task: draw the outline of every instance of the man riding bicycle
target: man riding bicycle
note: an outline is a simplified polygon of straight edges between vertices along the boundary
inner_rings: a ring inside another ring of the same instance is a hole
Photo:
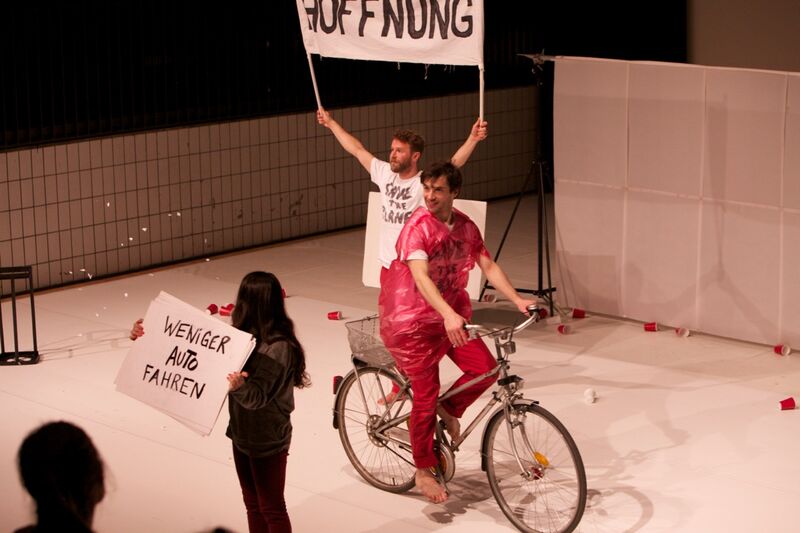
[[[511,301],[523,313],[534,302],[523,298],[516,292],[504,272],[489,256],[477,226],[464,214],[453,208],[453,202],[460,191],[462,180],[460,171],[450,162],[433,163],[422,172],[420,179],[423,186],[425,208],[419,207],[406,223],[396,243],[397,258],[392,263],[383,281],[379,299],[380,331],[383,341],[401,370],[409,377],[414,398],[409,426],[417,486],[431,502],[440,503],[447,499],[447,492],[430,471],[439,463],[432,446],[437,412],[436,406],[440,388],[438,362],[447,354],[464,373],[451,388],[457,387],[494,368],[495,360],[481,339],[468,339],[464,327],[473,312],[466,290],[469,271],[477,264],[494,287]],[[438,411],[452,439],[457,439],[460,432],[459,417],[492,383],[495,377],[490,377],[444,401]]]

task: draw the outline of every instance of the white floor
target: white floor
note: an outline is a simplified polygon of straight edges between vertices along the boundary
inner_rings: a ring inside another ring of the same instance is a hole
[[[113,379],[131,343],[126,337],[132,321],[143,314],[150,300],[162,289],[198,307],[233,301],[240,277],[254,269],[276,272],[288,292],[287,304],[307,351],[313,387],[296,393],[295,432],[290,456],[286,498],[295,531],[408,533],[417,531],[502,532],[511,528],[493,500],[478,459],[479,436],[472,436],[458,455],[451,499],[444,505],[429,505],[415,491],[402,495],[381,492],[364,483],[349,464],[331,422],[331,378],[348,370],[349,356],[344,323],[326,319],[327,311],[340,310],[348,320],[375,312],[378,291],[360,285],[363,230],[354,230],[262,249],[36,295],[36,307],[41,363],[22,367],[0,367],[0,414],[2,421],[0,468],[0,529],[7,531],[31,522],[33,510],[16,474],[15,456],[18,445],[28,432],[45,421],[64,419],[80,425],[91,435],[106,461],[109,483],[107,498],[99,505],[94,528],[100,532],[201,532],[220,526],[242,533],[248,529],[225,430],[226,408],[210,437],[200,437],[172,419],[114,390]],[[589,502],[579,532],[754,532],[792,532],[798,530],[800,411],[778,411],[778,400],[800,393],[800,361],[794,356],[778,357],[767,347],[700,335],[681,339],[669,331],[645,333],[639,323],[593,316],[572,323],[572,333],[561,336],[550,323],[520,333],[513,368],[526,379],[526,393],[563,420],[580,447],[589,475]],[[516,286],[532,288],[536,273],[532,199],[527,198],[500,261]],[[487,235],[489,250],[495,250],[513,202],[490,204]],[[585,404],[582,393],[590,386],[600,394],[597,403]],[[7,321],[11,306],[4,301],[2,310]]]

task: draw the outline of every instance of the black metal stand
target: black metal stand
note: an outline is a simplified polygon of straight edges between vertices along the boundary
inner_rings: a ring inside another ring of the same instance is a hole
[[[552,294],[556,289],[552,285],[547,208],[545,199],[544,178],[544,169],[545,163],[535,160],[531,162],[530,169],[520,190],[517,199],[493,260],[498,260],[522,199],[535,174],[538,180],[537,205],[537,250],[538,254],[537,267],[537,289],[515,288],[519,293],[531,294],[544,299],[550,305],[550,315],[554,313],[554,304]],[[486,289],[494,289],[487,280],[484,284],[480,294],[482,300]],[[545,267],[547,278],[547,287],[543,285]]]
[[[539,114],[537,138],[536,157],[531,163],[529,171],[523,183],[494,259],[498,260],[523,196],[535,177],[538,189],[537,194],[537,249],[538,253],[537,268],[537,289],[516,288],[517,292],[534,295],[543,299],[549,304],[551,317],[555,307],[552,294],[557,290],[552,284],[547,209],[545,198],[545,164],[543,158],[541,143],[541,135],[542,127],[540,97],[542,82],[540,75],[544,61],[552,60],[552,56],[520,54],[534,61],[534,67],[532,72],[536,78],[536,109]],[[480,293],[481,301],[487,288],[494,289],[486,280]],[[547,276],[547,287],[544,286],[544,271],[545,267]]]
[[[2,281],[10,280],[11,290],[12,324],[14,345],[14,350],[6,352],[5,335],[3,324],[2,308],[0,304],[0,365],[24,365],[37,363],[39,359],[36,332],[32,271],[32,266],[24,266],[20,267],[10,267],[0,268],[0,299],[2,299]],[[17,295],[16,280],[27,280],[27,290],[30,296],[30,301],[33,349],[26,351],[19,350],[19,341],[17,311]]]

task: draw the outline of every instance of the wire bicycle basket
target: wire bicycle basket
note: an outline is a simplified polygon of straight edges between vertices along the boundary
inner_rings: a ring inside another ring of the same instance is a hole
[[[380,367],[387,367],[395,365],[395,361],[383,343],[380,337],[379,330],[380,323],[378,314],[358,320],[351,321],[344,323],[347,329],[348,339],[353,356],[370,365]]]

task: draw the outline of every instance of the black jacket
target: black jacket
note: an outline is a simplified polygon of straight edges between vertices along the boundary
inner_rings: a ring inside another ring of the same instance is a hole
[[[235,391],[229,393],[229,407],[230,419],[226,434],[233,442],[237,449],[251,457],[261,457],[273,455],[289,448],[292,430],[290,415],[294,408],[293,390],[294,386],[294,377],[291,363],[295,355],[293,348],[285,341],[279,340],[271,344],[260,343],[248,359],[242,370],[248,373],[245,384]]]

